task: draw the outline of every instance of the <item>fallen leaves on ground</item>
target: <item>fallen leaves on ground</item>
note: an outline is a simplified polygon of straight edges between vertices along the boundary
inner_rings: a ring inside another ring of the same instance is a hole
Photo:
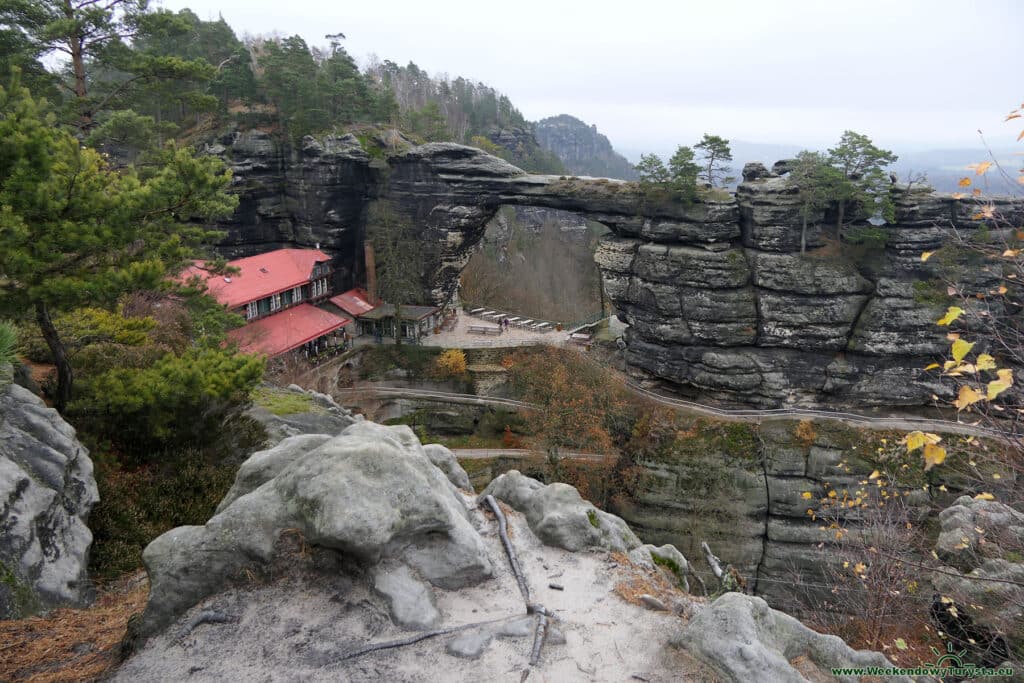
[[[98,680],[116,663],[119,649],[130,617],[142,611],[148,594],[148,584],[142,571],[103,587],[92,607],[81,609],[62,608],[51,611],[48,615],[0,622],[0,680],[33,683],[57,683]]]

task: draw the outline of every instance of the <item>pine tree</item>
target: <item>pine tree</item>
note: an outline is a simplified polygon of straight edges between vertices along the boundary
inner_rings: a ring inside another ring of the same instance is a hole
[[[190,150],[167,147],[157,165],[143,177],[131,169],[118,173],[95,151],[84,147],[65,129],[16,80],[9,89],[0,88],[0,315],[19,316],[31,310],[54,359],[58,375],[56,405],[63,410],[72,396],[73,376],[65,345],[52,319],[52,313],[85,305],[113,303],[120,294],[138,288],[159,288],[169,267],[182,264],[199,244],[215,234],[186,222],[194,218],[208,219],[230,213],[238,201],[224,192],[230,179],[221,162],[211,157],[194,157]]]

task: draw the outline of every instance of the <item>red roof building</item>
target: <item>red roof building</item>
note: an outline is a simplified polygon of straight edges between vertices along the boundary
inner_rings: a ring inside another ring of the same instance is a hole
[[[209,294],[230,310],[245,316],[248,324],[229,333],[229,337],[237,342],[243,352],[262,354],[273,357],[304,346],[309,354],[319,353],[333,341],[327,337],[341,328],[352,323],[351,319],[321,309],[311,304],[326,301],[330,295],[331,266],[329,256],[317,249],[281,249],[227,263],[239,272],[229,275],[213,275],[203,268],[203,262],[198,261],[184,270],[178,278],[183,283],[196,276],[205,282]]]
[[[335,296],[331,297],[329,301],[346,313],[354,318],[358,317],[374,309],[375,305],[371,303],[368,293],[364,288],[357,287]]]
[[[327,296],[327,277],[331,274],[330,257],[319,250],[305,249],[280,249],[255,256],[229,261],[228,265],[240,271],[234,275],[213,275],[203,269],[203,262],[199,261],[184,270],[178,278],[184,282],[195,275],[206,282],[208,293],[231,310],[278,295],[296,294],[296,290],[308,289],[312,285],[318,285],[308,292],[299,291],[296,301]],[[321,292],[319,280],[323,280]]]
[[[350,319],[339,317],[309,304],[301,304],[280,313],[261,319],[229,332],[228,336],[239,344],[240,349],[246,353],[261,354],[271,357],[291,351],[331,333],[351,323]]]

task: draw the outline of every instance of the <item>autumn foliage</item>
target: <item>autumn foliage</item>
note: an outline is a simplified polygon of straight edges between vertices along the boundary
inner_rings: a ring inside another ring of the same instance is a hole
[[[436,365],[440,375],[444,377],[460,376],[466,373],[467,369],[467,361],[465,353],[460,349],[448,349],[439,355],[436,361]]]

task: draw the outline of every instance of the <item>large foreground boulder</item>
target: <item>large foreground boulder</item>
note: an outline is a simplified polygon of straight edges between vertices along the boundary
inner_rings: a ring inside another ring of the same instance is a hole
[[[837,638],[819,635],[756,599],[732,593],[710,605],[683,592],[687,560],[672,546],[641,545],[622,520],[596,509],[567,484],[546,485],[513,472],[497,479],[485,493],[501,500],[501,516],[453,484],[444,452],[431,460],[408,427],[386,427],[362,421],[338,435],[297,435],[249,458],[217,514],[205,526],[178,528],[158,538],[144,552],[152,588],[140,631],[149,638],[111,678],[116,681],[183,680],[425,681],[514,680],[590,681],[759,680],[830,680],[828,666],[887,665],[881,654],[853,652]]]
[[[879,652],[853,650],[840,638],[815,632],[792,617],[769,607],[763,599],[729,591],[692,618],[674,642],[712,668],[728,682],[769,681],[776,683],[805,683],[809,680],[836,680],[831,675],[831,668],[862,667],[892,667],[891,663]],[[910,681],[909,677],[885,677],[890,681]],[[857,681],[857,676],[840,676],[838,680]]]
[[[147,636],[161,629],[200,600],[226,587],[232,578],[266,568],[275,556],[275,548],[283,532],[299,535],[303,542],[370,566],[388,558],[411,569],[405,584],[410,584],[413,575],[430,584],[452,589],[477,583],[492,575],[492,566],[481,539],[469,520],[467,509],[453,484],[430,462],[412,431],[406,426],[387,427],[368,422],[357,422],[337,436],[299,436],[288,438],[273,449],[255,454],[243,466],[231,491],[216,515],[203,526],[180,527],[161,535],[148,546],[142,556],[151,580],[150,598],[139,626],[139,635]]]
[[[76,438],[74,429],[30,391],[16,384],[0,385],[0,619],[16,618],[59,605],[83,605],[91,599],[92,591],[87,575],[87,559],[92,537],[85,521],[98,496],[92,463],[86,450]]]

